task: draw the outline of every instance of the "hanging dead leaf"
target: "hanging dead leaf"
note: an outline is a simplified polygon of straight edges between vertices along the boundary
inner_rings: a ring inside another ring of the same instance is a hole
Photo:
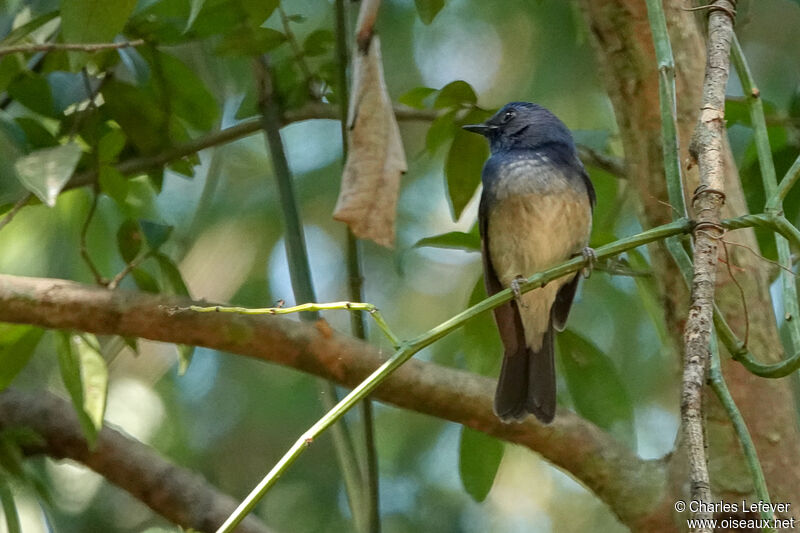
[[[354,58],[354,76],[348,121],[349,129],[349,152],[343,173],[341,189],[333,217],[337,220],[347,223],[356,236],[363,239],[370,239],[383,246],[392,247],[394,243],[396,210],[401,175],[408,169],[398,126],[383,76],[379,39],[375,35],[370,41],[366,53],[357,52]]]

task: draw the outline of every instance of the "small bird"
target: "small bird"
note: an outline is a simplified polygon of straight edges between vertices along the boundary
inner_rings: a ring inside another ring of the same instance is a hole
[[[553,345],[555,331],[564,329],[579,280],[578,272],[555,280],[542,287],[520,294],[520,284],[529,276],[581,254],[591,263],[595,254],[588,246],[596,195],[590,180],[578,156],[571,133],[561,120],[542,106],[524,102],[511,102],[484,123],[462,126],[468,131],[481,134],[489,140],[491,154],[482,171],[483,192],[480,201],[478,220],[481,238],[485,285],[489,296],[510,287],[516,299],[494,309],[494,315],[504,347],[504,357],[494,400],[494,412],[504,422],[519,421],[532,412],[542,423],[550,423],[555,416],[556,392]]]

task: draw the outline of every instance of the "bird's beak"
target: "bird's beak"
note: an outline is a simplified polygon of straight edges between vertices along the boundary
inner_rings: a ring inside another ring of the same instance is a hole
[[[481,135],[486,136],[493,130],[497,129],[497,126],[485,123],[481,124],[463,125],[462,128],[470,132],[476,133]]]

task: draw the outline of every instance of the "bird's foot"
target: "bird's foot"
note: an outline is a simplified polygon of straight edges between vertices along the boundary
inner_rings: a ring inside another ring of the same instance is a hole
[[[525,283],[527,279],[520,275],[518,275],[511,281],[510,288],[519,307],[527,308],[527,305],[522,300],[521,285]]]
[[[595,250],[587,246],[582,249],[581,255],[586,262],[586,266],[582,269],[582,273],[585,279],[589,278],[597,262],[597,256]]]

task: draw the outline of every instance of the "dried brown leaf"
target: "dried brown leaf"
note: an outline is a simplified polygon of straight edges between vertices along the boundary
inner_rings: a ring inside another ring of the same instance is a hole
[[[354,79],[351,97],[349,124],[349,152],[343,173],[341,189],[333,217],[348,224],[355,235],[363,239],[370,239],[383,246],[392,247],[394,243],[396,210],[401,175],[408,169],[398,126],[383,76],[379,39],[376,35],[370,42],[366,53],[357,52],[354,58]]]

